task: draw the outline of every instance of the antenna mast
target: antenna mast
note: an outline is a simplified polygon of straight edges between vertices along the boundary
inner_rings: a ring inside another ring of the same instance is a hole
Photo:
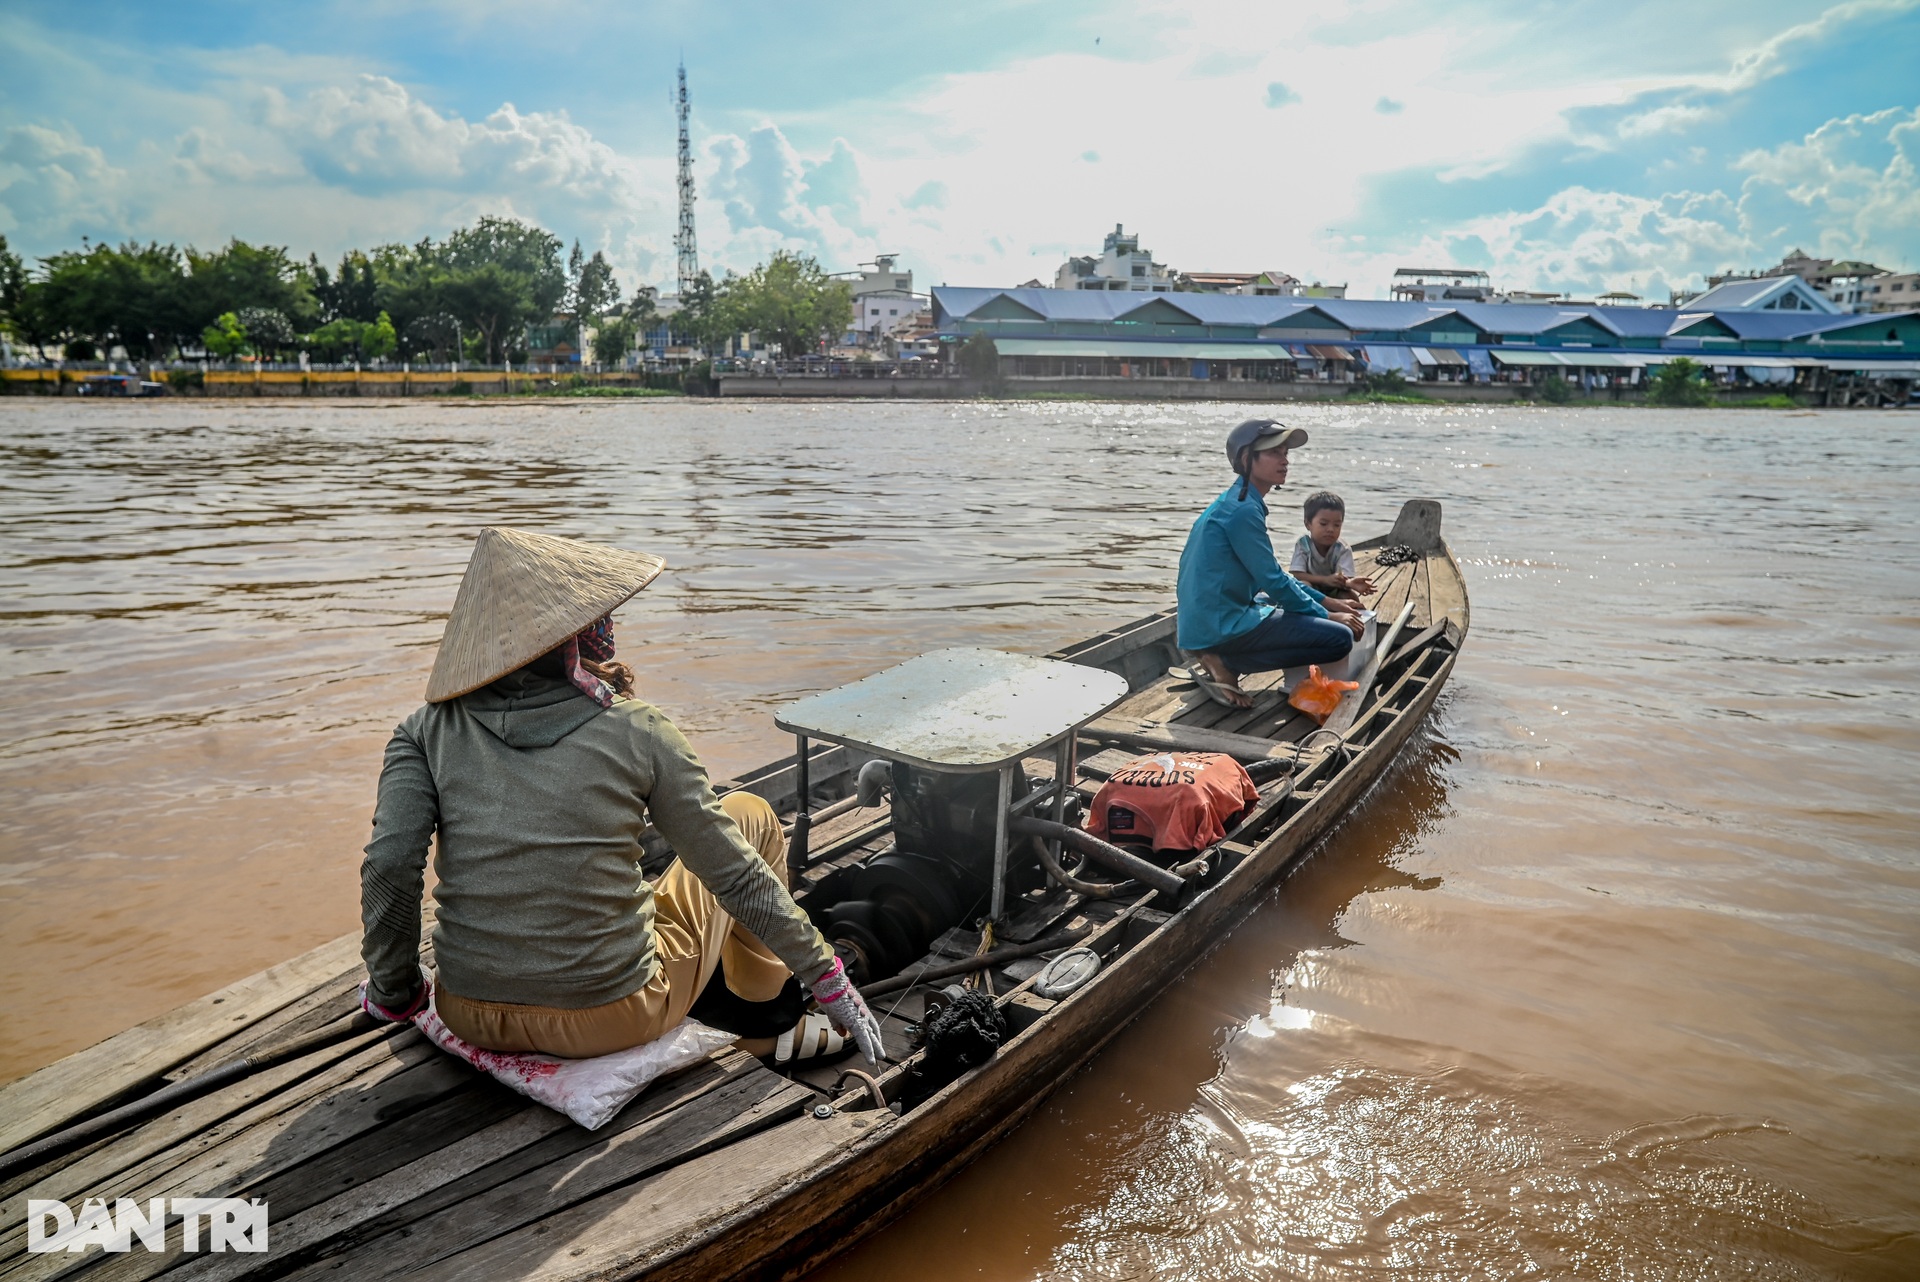
[[[678,123],[678,227],[675,240],[678,262],[678,289],[683,298],[693,287],[698,270],[694,215],[695,189],[692,171],[689,132],[689,99],[683,58],[678,67],[678,89],[676,99]]]

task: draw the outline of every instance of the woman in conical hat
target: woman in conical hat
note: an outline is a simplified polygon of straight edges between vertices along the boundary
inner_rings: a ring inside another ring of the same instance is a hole
[[[800,1054],[839,1047],[830,1024],[849,1032],[870,1060],[880,1056],[879,1028],[830,948],[787,892],[782,830],[766,801],[742,792],[717,800],[689,744],[662,712],[633,697],[632,672],[614,659],[611,613],[658,576],[659,557],[510,529],[482,530],[449,617],[423,705],[397,728],[386,750],[373,829],[362,867],[363,951],[369,978],[362,1004],[375,1017],[404,1021],[433,1001],[451,1032],[485,1049],[585,1058],[641,1044],[668,1032],[700,1002],[707,1021],[741,1034],[772,1036],[782,1025],[781,1053],[795,1053],[804,983],[830,1019],[808,1015]],[[419,969],[418,953],[425,861],[435,832],[437,994]],[[653,886],[640,875],[640,837],[649,817],[678,857]]]

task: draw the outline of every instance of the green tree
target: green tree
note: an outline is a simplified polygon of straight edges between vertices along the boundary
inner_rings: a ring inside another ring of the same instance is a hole
[[[716,308],[729,333],[754,332],[767,342],[778,344],[784,356],[813,354],[823,339],[831,341],[844,333],[852,318],[851,294],[847,283],[829,278],[815,259],[780,251],[768,262],[741,276],[728,276],[717,288]]]
[[[1678,357],[1664,365],[1648,382],[1647,400],[1650,404],[1669,407],[1696,407],[1713,405],[1714,399],[1713,391],[1707,380],[1707,368],[1685,357]]]
[[[379,282],[373,261],[364,253],[354,249],[342,255],[336,272],[331,273],[314,255],[310,255],[308,273],[313,282],[312,289],[323,321],[345,318],[360,321],[373,321],[380,310],[378,304]]]
[[[389,315],[402,339],[403,351],[414,352],[408,338],[416,321],[429,317],[446,317],[447,307],[441,291],[448,274],[439,260],[438,247],[429,239],[415,246],[392,244],[378,247],[369,254],[377,283],[376,306]],[[450,348],[453,342],[449,328],[441,347]]]
[[[960,347],[957,357],[962,372],[969,378],[990,381],[998,380],[1000,373],[999,355],[993,339],[984,332],[976,332]]]
[[[445,308],[479,339],[474,358],[486,363],[498,359],[510,334],[515,334],[538,316],[531,304],[524,279],[498,263],[486,263],[449,273],[437,293]]]
[[[1536,388],[1540,399],[1550,404],[1566,404],[1571,400],[1572,392],[1570,385],[1557,371],[1549,374]]]
[[[246,333],[235,313],[227,312],[220,315],[213,324],[206,327],[201,336],[202,345],[209,355],[228,361],[249,351]]]
[[[189,330],[208,324],[222,314],[249,308],[272,309],[288,319],[290,324],[303,331],[318,322],[320,314],[306,266],[291,259],[283,246],[254,246],[235,239],[220,249],[207,254],[190,248],[186,252],[188,275],[184,288],[185,304],[183,315]]]
[[[361,336],[361,348],[368,359],[378,361],[391,357],[398,350],[398,336],[390,316],[383,309],[374,322],[364,327]]]
[[[16,301],[12,304],[7,321],[12,333],[23,342],[33,346],[40,359],[45,360],[48,348],[58,348],[67,338],[49,305],[48,292],[44,281],[27,274]]]
[[[22,306],[28,279],[22,258],[11,251],[4,233],[0,235],[0,327],[14,334],[16,314]]]
[[[478,334],[485,360],[495,361],[528,324],[551,317],[567,292],[567,277],[561,263],[561,241],[551,233],[515,220],[488,216],[470,228],[458,229],[431,253],[445,273],[438,290],[445,309]]]
[[[133,357],[150,357],[170,348],[193,330],[180,310],[182,281],[181,253],[172,245],[127,243],[118,247],[99,245],[55,255],[43,261],[37,305],[49,338],[56,336],[108,350],[119,344]]]
[[[625,305],[623,314],[634,322],[639,331],[643,334],[659,325],[658,294],[654,287],[644,285],[637,288],[634,295]]]
[[[696,275],[679,297],[679,309],[669,318],[672,333],[685,337],[691,344],[709,350],[732,336],[719,304],[718,291],[710,274],[703,270]]]
[[[610,265],[598,249],[583,263],[580,259],[580,246],[576,241],[570,261],[570,283],[566,310],[576,317],[591,321],[608,313],[619,300],[619,286]]]
[[[298,342],[292,325],[286,316],[275,309],[247,306],[236,313],[239,326],[246,336],[248,345],[259,355],[277,359]]]
[[[434,362],[443,362],[460,351],[460,330],[458,320],[444,311],[415,316],[400,330],[402,350],[412,359],[425,358]]]
[[[364,333],[368,326],[361,322],[347,318],[336,318],[315,330],[306,340],[310,353],[324,363],[335,364],[358,358],[361,353]]]
[[[591,339],[592,355],[595,362],[604,366],[620,366],[635,347],[639,332],[637,324],[628,316],[609,316],[600,322]]]

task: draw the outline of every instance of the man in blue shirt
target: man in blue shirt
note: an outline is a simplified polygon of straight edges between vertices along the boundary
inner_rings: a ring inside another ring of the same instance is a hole
[[[1227,436],[1226,451],[1237,478],[1195,521],[1181,557],[1177,582],[1178,646],[1191,653],[1207,677],[1200,683],[1216,701],[1235,707],[1250,707],[1251,700],[1238,686],[1238,675],[1314,663],[1330,663],[1344,657],[1363,630],[1356,603],[1333,600],[1291,576],[1276,558],[1267,528],[1266,494],[1287,480],[1289,449],[1306,444],[1307,432],[1258,418],[1240,424]]]

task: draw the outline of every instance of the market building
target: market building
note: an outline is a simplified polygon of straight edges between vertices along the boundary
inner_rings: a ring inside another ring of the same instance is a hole
[[[981,333],[994,340],[1005,378],[1175,378],[1229,381],[1350,380],[1362,374],[1392,371],[1416,382],[1540,382],[1554,374],[1587,388],[1638,385],[1650,369],[1684,355],[1715,370],[1728,384],[1806,388],[1837,378],[1915,379],[1920,373],[1920,312],[1864,316],[1837,312],[1815,290],[1807,292],[1828,310],[1802,309],[1791,286],[1776,294],[1729,300],[1731,307],[1670,309],[1595,305],[1320,299],[1188,293],[1141,298],[1137,293],[944,287],[933,289],[933,322],[943,341],[954,345]]]

